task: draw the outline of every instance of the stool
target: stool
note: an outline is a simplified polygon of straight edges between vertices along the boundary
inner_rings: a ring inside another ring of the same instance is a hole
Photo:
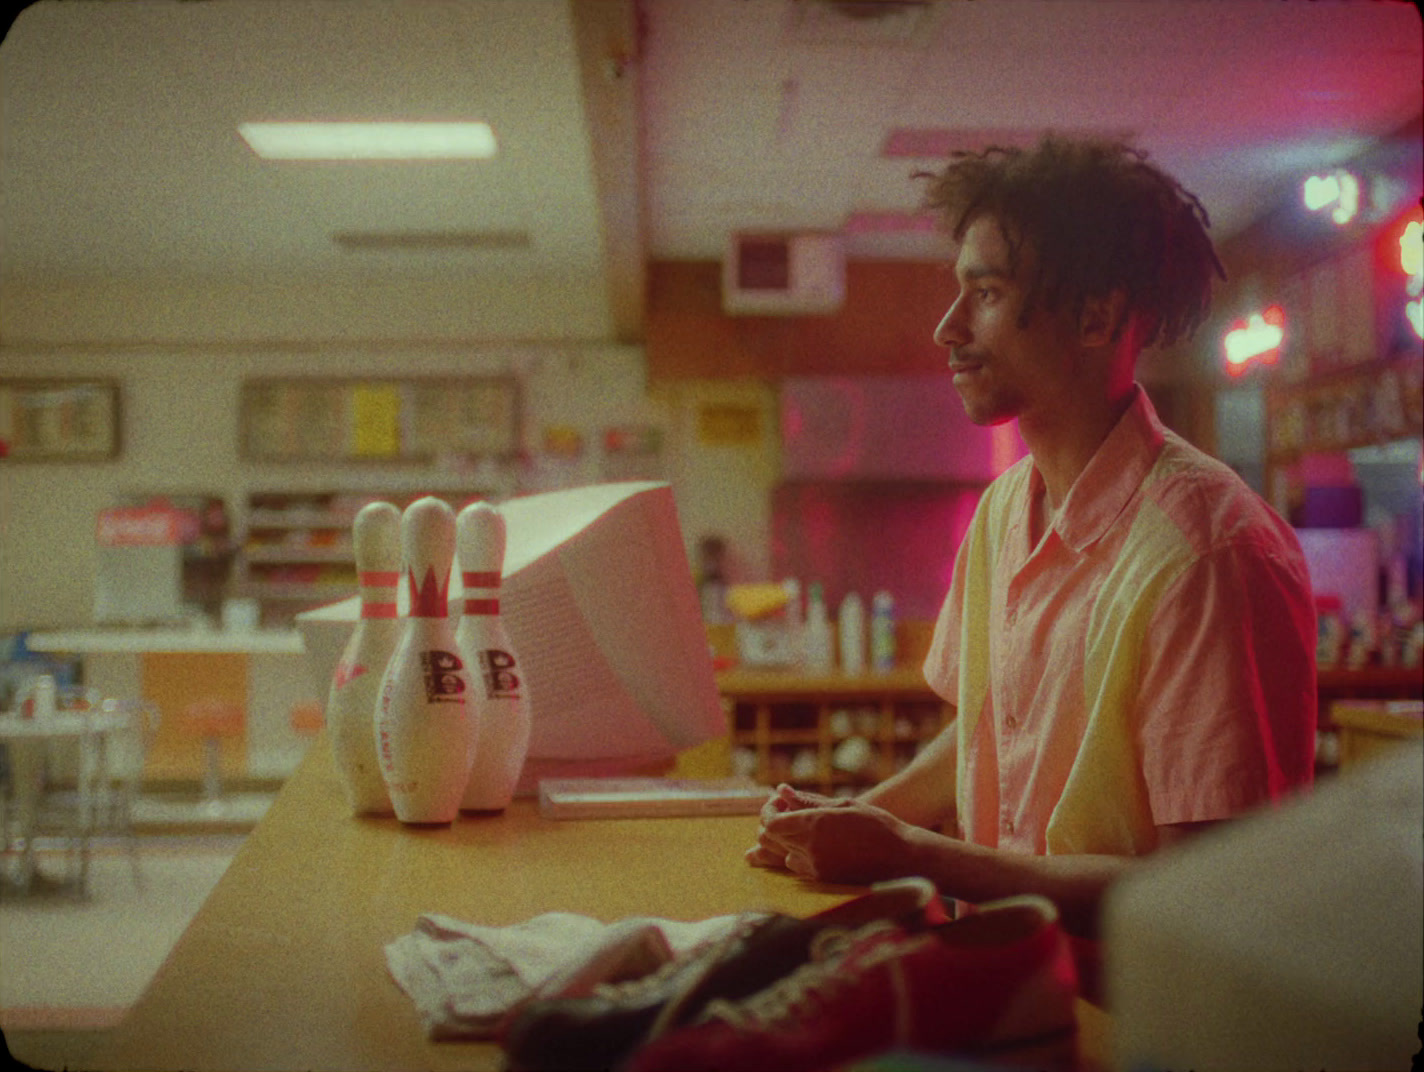
[[[192,702],[183,709],[181,719],[187,730],[203,738],[205,750],[205,766],[203,788],[203,799],[210,805],[219,804],[221,797],[221,739],[242,736],[245,716],[243,705],[214,697]]]
[[[325,724],[324,709],[320,703],[312,701],[295,704],[292,708],[289,715],[289,723],[292,730],[301,736],[310,737],[315,735],[323,729]]]

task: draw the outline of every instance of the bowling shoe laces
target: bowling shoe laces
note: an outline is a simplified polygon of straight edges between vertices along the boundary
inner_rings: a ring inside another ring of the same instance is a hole
[[[1069,1069],[1075,1065],[1077,980],[1068,940],[1059,927],[1055,907],[1042,897],[1024,896],[984,904],[976,913],[926,930],[908,931],[888,920],[874,921],[855,931],[832,927],[815,935],[808,961],[768,988],[741,1000],[713,999],[693,1023],[650,1040],[622,1067],[624,1072],[814,1072],[889,1053],[922,1053],[1022,1068]]]
[[[506,1072],[531,1072],[613,1068],[649,1041],[692,1021],[714,1000],[737,1001],[763,990],[807,962],[818,933],[852,930],[876,920],[889,921],[906,933],[945,923],[948,917],[935,887],[923,878],[908,878],[876,885],[866,894],[805,919],[779,914],[755,918],[724,938],[693,949],[647,975],[624,982],[597,986],[588,996],[535,999],[513,1015],[501,1034]]]

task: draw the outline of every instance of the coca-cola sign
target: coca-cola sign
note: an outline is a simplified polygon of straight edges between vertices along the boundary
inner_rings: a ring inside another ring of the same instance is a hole
[[[101,511],[98,517],[96,540],[102,546],[168,546],[190,542],[196,535],[197,522],[195,517],[165,502],[136,507],[116,507]]]

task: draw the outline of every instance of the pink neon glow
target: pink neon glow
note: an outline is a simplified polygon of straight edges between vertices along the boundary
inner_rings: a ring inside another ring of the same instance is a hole
[[[991,470],[994,476],[1001,475],[1028,451],[1019,435],[1017,421],[1008,421],[992,426],[991,431]]]

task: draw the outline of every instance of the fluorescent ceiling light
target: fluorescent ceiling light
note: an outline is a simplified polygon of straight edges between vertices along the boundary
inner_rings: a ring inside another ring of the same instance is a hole
[[[238,131],[257,154],[266,159],[312,160],[404,159],[482,159],[494,156],[496,151],[494,133],[486,122],[251,122],[239,124]]]

